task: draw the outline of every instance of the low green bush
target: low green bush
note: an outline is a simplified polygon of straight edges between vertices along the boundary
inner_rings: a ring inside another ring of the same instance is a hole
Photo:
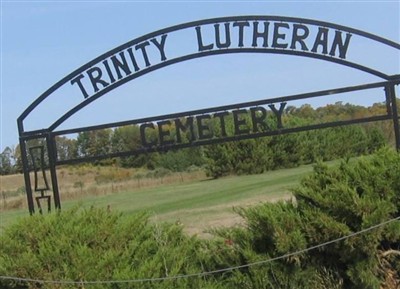
[[[400,154],[392,150],[384,149],[374,155],[360,158],[353,162],[342,162],[340,166],[331,168],[319,163],[315,166],[313,174],[303,179],[300,185],[293,190],[295,201],[291,202],[268,203],[245,209],[236,209],[246,222],[246,228],[232,228],[213,231],[217,235],[230,240],[233,245],[235,259],[234,264],[239,266],[258,261],[273,258],[315,246],[362,230],[400,216]],[[242,271],[237,271],[229,281],[232,288],[338,288],[364,289],[399,288],[400,284],[400,221],[394,221],[386,225],[338,242],[262,265],[252,267]]]
[[[76,208],[49,215],[36,215],[22,219],[16,224],[6,229],[0,238],[0,276],[12,276],[35,279],[50,280],[70,280],[78,282],[102,280],[121,280],[164,277],[196,273],[210,269],[214,261],[209,253],[209,245],[194,237],[189,237],[184,234],[181,226],[173,224],[155,224],[149,223],[149,215],[144,213],[128,216],[97,208],[85,209]],[[68,285],[44,284],[32,282],[17,282],[5,280],[0,281],[0,288],[146,288],[227,288],[211,279],[193,278],[184,278],[162,282],[126,283],[116,284]]]

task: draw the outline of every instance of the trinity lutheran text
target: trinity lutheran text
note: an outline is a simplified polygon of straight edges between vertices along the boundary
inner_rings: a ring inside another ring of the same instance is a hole
[[[167,33],[144,40],[136,44],[121,49],[110,56],[103,57],[89,68],[71,79],[71,85],[77,86],[84,98],[88,98],[109,87],[109,89],[122,81],[134,78],[136,74],[161,64],[165,65],[174,63],[177,59],[188,59],[200,56],[205,53],[251,52],[277,53],[296,54],[310,54],[328,56],[334,58],[346,59],[350,41],[352,35],[341,31],[318,26],[284,22],[262,21],[233,21],[224,23],[209,24],[193,27],[197,41],[194,46],[185,44],[184,46],[196,48],[198,51],[188,51],[183,55],[173,55],[170,59],[166,54],[173,53],[174,49],[167,50]],[[179,42],[174,44],[180,46]]]

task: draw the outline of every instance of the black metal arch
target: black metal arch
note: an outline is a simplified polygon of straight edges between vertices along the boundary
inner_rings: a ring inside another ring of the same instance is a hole
[[[173,118],[182,117],[199,114],[209,114],[215,112],[240,110],[250,106],[269,105],[279,101],[286,102],[286,101],[377,88],[384,89],[387,103],[387,113],[383,115],[344,121],[340,121],[295,128],[287,128],[281,127],[277,130],[253,133],[248,135],[235,135],[219,139],[204,139],[191,143],[179,143],[173,147],[179,148],[266,136],[291,133],[317,129],[377,121],[393,120],[397,148],[400,152],[400,121],[397,110],[395,86],[400,84],[400,74],[390,75],[348,60],[310,52],[285,49],[262,47],[264,48],[246,47],[200,51],[169,59],[164,59],[164,61],[147,67],[123,78],[92,94],[77,105],[58,118],[50,127],[32,131],[24,131],[24,120],[39,104],[61,87],[102,61],[132,46],[152,38],[188,28],[195,28],[203,25],[227,22],[250,21],[264,21],[287,22],[298,24],[306,24],[335,29],[339,31],[357,35],[396,49],[400,51],[400,44],[394,42],[373,34],[352,28],[327,22],[300,18],[275,16],[234,16],[209,19],[185,23],[156,31],[130,41],[105,53],[84,65],[62,79],[37,98],[19,117],[17,121],[20,140],[20,145],[29,210],[31,214],[35,211],[34,201],[29,170],[30,170],[27,151],[27,141],[35,139],[42,139],[47,150],[55,208],[60,209],[61,205],[58,188],[56,166],[59,165],[111,157],[120,157],[146,152],[163,151],[171,148],[170,146],[144,147],[135,151],[128,151],[99,156],[61,161],[57,159],[56,137],[65,134],[133,124],[144,124],[158,120],[163,121]],[[384,81],[350,87],[340,88],[250,102],[205,109],[147,118],[60,131],[55,131],[63,122],[80,110],[105,94],[127,82],[151,72],[173,64],[213,55],[231,54],[233,53],[267,53],[300,56],[327,61],[355,69],[381,78]],[[37,171],[45,175],[42,160],[39,167],[34,167],[35,179],[35,191],[37,191]],[[41,196],[36,198],[40,210],[39,200],[45,198],[50,204],[50,196],[45,196],[44,191],[50,188],[46,187],[41,189]],[[43,150],[39,156],[43,160]]]
[[[125,78],[103,89],[97,93],[81,102],[81,103],[70,110],[61,117],[49,127],[49,131],[53,131],[65,121],[77,112],[102,96],[120,86],[141,76],[170,65],[194,59],[212,55],[230,54],[237,53],[266,53],[290,55],[294,55],[318,59],[336,63],[360,70],[387,80],[394,78],[388,75],[361,65],[356,64],[345,60],[332,58],[328,56],[316,54],[312,54],[305,52],[290,50],[280,50],[268,48],[261,49],[259,48],[234,48],[236,49],[222,50],[216,50],[200,52],[169,60],[163,62],[152,66]]]
[[[24,133],[23,121],[39,104],[64,84],[99,62],[129,47],[151,38],[192,27],[225,22],[246,21],[278,21],[313,25],[331,28],[361,36],[363,37],[400,50],[400,44],[370,33],[349,27],[327,22],[316,20],[292,17],[274,16],[258,16],[240,16],[215,18],[190,22],[169,27],[150,33],[130,41],[115,48],[105,53],[84,65],[62,79],[51,87],[31,104],[20,116],[17,120],[18,128],[20,135]],[[142,70],[110,85],[106,88],[93,95],[66,113],[46,130],[51,132],[72,115],[99,97],[121,85],[131,80],[153,71],[173,64],[191,59],[212,55],[231,53],[240,53],[245,52],[287,54],[313,58],[332,62],[363,71],[387,80],[392,79],[392,77],[382,72],[352,62],[323,55],[306,52],[266,48],[265,49],[255,48],[240,48],[236,49],[205,51],[171,59]]]

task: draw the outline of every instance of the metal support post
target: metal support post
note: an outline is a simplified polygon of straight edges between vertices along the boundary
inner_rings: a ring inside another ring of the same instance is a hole
[[[397,102],[395,90],[395,84],[390,84],[385,87],[386,94],[391,100],[392,115],[394,128],[395,138],[396,144],[396,148],[400,153],[400,129],[398,112],[397,107]]]
[[[49,161],[49,166],[51,178],[53,194],[54,198],[55,209],[61,210],[61,205],[59,193],[57,176],[56,169],[57,152],[55,146],[55,141],[54,137],[50,132],[46,137],[48,153]]]
[[[20,146],[22,162],[24,176],[26,195],[27,193],[27,201],[30,215],[31,214],[35,213],[33,195],[29,171],[29,164],[27,156],[26,145],[25,140],[24,140],[20,138]]]

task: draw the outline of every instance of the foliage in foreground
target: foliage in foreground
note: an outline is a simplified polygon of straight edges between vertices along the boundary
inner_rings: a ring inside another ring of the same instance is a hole
[[[315,165],[314,173],[304,179],[294,191],[295,201],[291,202],[268,203],[245,209],[236,209],[246,222],[246,226],[215,230],[216,239],[203,240],[185,235],[179,225],[150,223],[146,214],[128,216],[99,209],[76,209],[46,216],[37,215],[22,220],[17,224],[8,228],[0,238],[0,275],[17,276],[37,279],[86,281],[97,280],[120,280],[164,277],[210,271],[233,266],[243,266],[239,269],[225,273],[159,282],[85,285],[84,288],[250,288],[377,289],[393,289],[400,285],[400,222],[397,221],[359,235],[312,250],[273,261],[248,267],[247,264],[278,257],[336,239],[400,216],[400,154],[386,149],[372,156],[361,158],[353,162],[344,162],[336,168],[328,168],[322,164]],[[25,282],[14,283],[3,279],[0,284],[4,288],[28,288]],[[70,285],[59,286],[46,284],[29,283],[30,288],[78,288]]]
[[[313,174],[305,178],[299,186],[293,191],[296,201],[290,202],[268,203],[247,209],[238,209],[239,214],[245,218],[247,227],[219,230],[217,234],[231,240],[234,245],[236,257],[236,266],[280,256],[315,246],[353,233],[400,216],[400,155],[394,151],[383,150],[373,156],[362,158],[353,163],[344,162],[336,168],[329,168],[322,164],[316,165]],[[400,221],[395,221],[377,229],[297,255],[292,256],[259,266],[255,266],[233,275],[231,288],[345,288],[358,289],[399,288],[400,284]]]
[[[75,208],[75,209],[45,216],[37,215],[23,219],[15,225],[8,228],[1,237],[0,258],[0,276],[17,276],[34,279],[51,280],[72,280],[78,282],[100,280],[122,280],[164,277],[195,273],[210,269],[208,265],[213,263],[205,244],[196,238],[185,236],[180,225],[172,224],[149,224],[149,216],[143,213],[131,216],[126,216],[101,209],[92,208],[87,210]],[[114,285],[107,284],[85,285],[81,287],[96,288],[223,288],[210,280],[205,280],[198,278],[188,278],[161,282],[129,283]],[[0,288],[80,288],[76,285],[63,285],[0,281]]]

